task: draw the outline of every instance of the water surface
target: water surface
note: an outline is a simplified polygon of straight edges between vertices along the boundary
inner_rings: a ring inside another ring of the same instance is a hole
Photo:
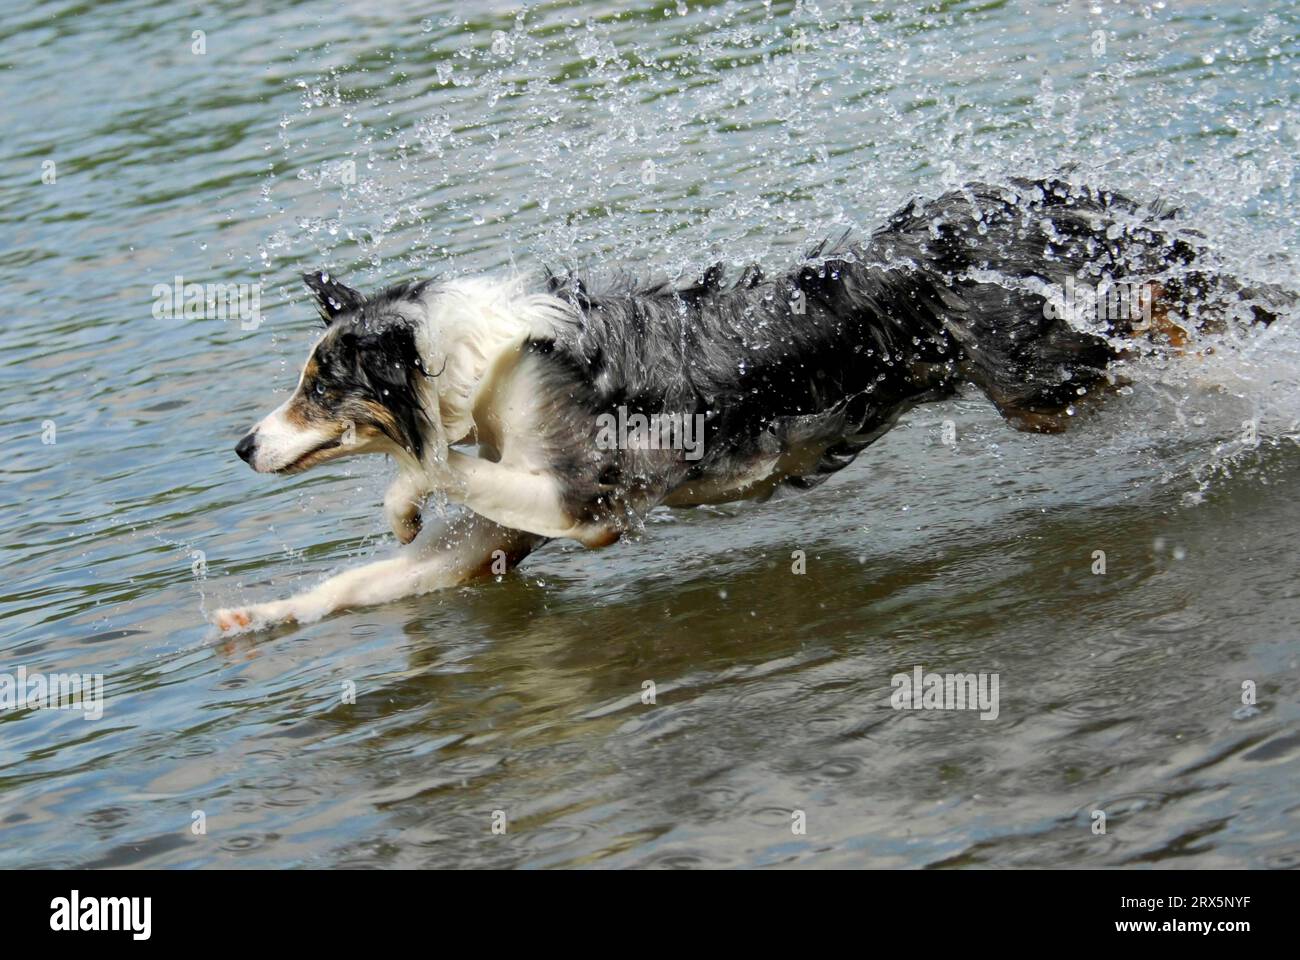
[[[1297,14],[1283,3],[541,3],[277,3],[191,7],[145,0],[98,5],[18,0],[0,25],[0,386],[4,497],[0,499],[0,671],[102,672],[110,699],[99,721],[64,711],[0,711],[0,866],[1294,866],[1300,859],[1297,548],[1300,345],[1290,316],[1264,339],[1224,345],[1210,358],[1133,370],[1133,388],[1061,438],[1014,434],[977,395],[920,409],[824,488],[776,503],[653,514],[641,539],[596,552],[553,543],[507,578],[259,635],[220,640],[204,619],[214,607],[278,596],[395,547],[379,512],[387,466],[344,462],[292,479],[253,475],[230,450],[244,430],[292,388],[315,325],[295,274],[325,265],[360,287],[416,276],[566,265],[690,277],[711,259],[781,268],[814,238],[872,227],[916,193],[933,195],[968,178],[1077,166],[1089,178],[1141,196],[1171,195],[1239,274],[1291,285],[1296,231]],[[890,709],[891,676],[914,668],[1000,675],[1000,716]],[[262,324],[154,315],[153,288],[178,276],[197,282],[262,283]]]

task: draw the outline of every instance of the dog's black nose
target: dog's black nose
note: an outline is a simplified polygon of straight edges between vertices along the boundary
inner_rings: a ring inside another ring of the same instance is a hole
[[[255,434],[250,433],[241,439],[235,448],[235,452],[242,460],[251,465],[251,461],[256,445],[256,439]]]

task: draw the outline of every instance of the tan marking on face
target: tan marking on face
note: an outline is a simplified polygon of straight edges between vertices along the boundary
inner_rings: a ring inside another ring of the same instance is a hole
[[[367,410],[369,423],[357,425],[358,434],[364,428],[369,428],[376,434],[385,434],[390,437],[401,437],[397,423],[392,413],[385,407],[373,401],[367,400],[360,403]]]
[[[305,395],[302,391],[302,386],[318,374],[319,368],[313,354],[306,364],[300,378],[299,388],[285,409],[284,414],[286,420],[297,427],[304,428],[316,422],[316,418],[312,417],[305,408]]]
[[[299,397],[295,397],[286,407],[284,412],[285,420],[292,425],[299,428],[305,428],[312,424],[313,418],[307,415],[302,402]]]

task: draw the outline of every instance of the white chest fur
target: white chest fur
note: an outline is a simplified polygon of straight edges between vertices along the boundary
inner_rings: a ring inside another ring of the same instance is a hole
[[[432,286],[425,299],[427,320],[421,325],[416,344],[430,377],[429,413],[436,416],[440,453],[445,456],[445,446],[467,440],[475,433],[474,412],[477,398],[484,392],[492,392],[519,359],[523,345],[531,338],[553,337],[556,325],[571,320],[571,308],[563,301],[547,294],[529,293],[524,279],[463,278]]]

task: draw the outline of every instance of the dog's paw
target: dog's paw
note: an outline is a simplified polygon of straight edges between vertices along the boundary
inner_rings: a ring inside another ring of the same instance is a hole
[[[248,609],[239,609],[228,608],[217,610],[213,615],[213,622],[221,632],[239,632],[251,628],[255,620],[253,612]]]
[[[290,599],[238,608],[223,608],[213,612],[212,621],[223,635],[263,630],[282,625],[312,622],[332,611],[333,607],[324,603],[310,601],[310,594]]]
[[[407,544],[413,541],[418,535],[422,528],[422,519],[419,511],[413,511],[408,515],[392,518],[392,529],[400,543]]]
[[[403,544],[408,544],[416,538],[422,529],[422,520],[420,511],[417,505],[408,501],[390,501],[385,503],[385,512],[390,527],[398,541]]]
[[[293,607],[285,603],[268,603],[242,608],[224,608],[216,611],[213,616],[213,621],[222,633],[238,633],[262,630],[280,624],[296,622],[298,618]]]

